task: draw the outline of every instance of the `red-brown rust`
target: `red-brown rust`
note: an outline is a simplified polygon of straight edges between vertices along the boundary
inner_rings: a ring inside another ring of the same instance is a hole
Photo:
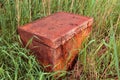
[[[91,18],[81,16],[73,14],[63,12],[59,12],[57,13],[56,13],[47,17],[40,19],[37,20],[23,26],[18,28],[18,31],[22,40],[24,45],[26,45],[29,40],[29,39],[33,38],[33,40],[31,44],[30,43],[29,48],[33,51],[40,63],[46,66],[47,65],[49,65],[49,67],[45,69],[48,71],[66,70],[71,66],[71,64],[72,62],[77,55],[80,47],[84,39],[88,36],[90,32],[92,27],[91,26],[93,22],[93,19]]]

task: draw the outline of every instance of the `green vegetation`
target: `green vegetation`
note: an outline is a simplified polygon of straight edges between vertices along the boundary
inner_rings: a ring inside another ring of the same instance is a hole
[[[69,79],[94,80],[99,80],[101,79],[106,80],[110,80],[119,79],[120,80],[120,49],[120,0],[0,0],[0,80],[43,80],[48,79],[54,80],[54,75],[55,75],[60,72],[54,72],[50,73],[44,72],[40,66],[38,64],[34,56],[28,54],[30,50],[23,48],[22,45],[21,41],[18,34],[17,33],[17,27],[26,23],[33,21],[37,19],[51,14],[55,12],[61,11],[70,12],[86,16],[89,16],[94,18],[93,30],[90,36],[85,42],[83,45],[78,58],[82,63],[78,63],[77,68],[69,72],[67,72],[63,71],[59,77],[62,76],[64,80]],[[66,73],[70,74],[72,75],[65,76]]]

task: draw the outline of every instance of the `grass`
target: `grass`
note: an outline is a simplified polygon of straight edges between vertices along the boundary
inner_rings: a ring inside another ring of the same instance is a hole
[[[118,0],[0,0],[0,79],[3,80],[43,80],[48,79],[54,80],[54,75],[58,74],[56,73],[60,73],[62,74],[58,77],[63,76],[63,80],[69,79],[94,80],[101,80],[99,79],[108,80],[112,80],[116,79],[120,80],[120,58],[120,6],[120,1]],[[86,16],[89,16],[94,18],[93,30],[89,38],[85,41],[79,54],[78,60],[82,63],[78,63],[77,69],[73,70],[69,72],[64,71],[62,72],[56,72],[48,73],[43,71],[42,67],[39,66],[34,56],[28,54],[30,50],[27,49],[22,47],[22,43],[17,32],[17,27],[24,24],[54,13],[60,11],[70,12]],[[80,68],[80,65],[84,66],[82,70],[82,72]],[[65,76],[66,73],[72,75],[70,76]]]

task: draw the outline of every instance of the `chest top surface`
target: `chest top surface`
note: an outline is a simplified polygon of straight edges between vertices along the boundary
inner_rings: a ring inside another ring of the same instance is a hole
[[[88,25],[89,23],[89,26],[91,21],[92,23],[93,19],[91,18],[82,16],[69,13],[61,12],[57,12],[59,13],[56,13],[38,20],[34,21],[23,26],[19,27],[22,30],[27,31],[27,32],[35,35],[39,38],[43,38],[42,42],[45,42],[43,43],[48,44],[48,46],[56,47],[60,45],[61,43],[59,42],[58,44],[57,41],[62,41],[60,42],[64,41],[64,39],[68,37],[69,38],[71,37],[69,36],[73,37],[70,35],[73,35],[77,31],[84,26],[84,27]]]

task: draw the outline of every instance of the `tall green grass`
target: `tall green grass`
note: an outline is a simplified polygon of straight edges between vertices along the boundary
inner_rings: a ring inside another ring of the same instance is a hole
[[[64,70],[60,76],[63,76],[63,79],[79,79],[83,80],[86,79],[90,80],[97,79],[116,79],[116,78],[120,79],[119,67],[120,59],[119,60],[120,54],[120,23],[120,1],[118,0],[0,0],[0,79],[3,80],[39,80],[52,79],[54,80],[54,74],[55,76],[58,72],[47,73],[42,70],[42,67],[39,66],[34,56],[28,54],[30,50],[27,49],[22,47],[22,43],[17,32],[17,27],[18,27],[27,23],[51,14],[57,12],[62,11],[69,12],[86,16],[89,16],[94,18],[93,30],[89,38],[85,41],[78,57],[81,63],[77,66],[77,69],[66,73],[71,74],[71,76],[67,76],[65,77],[66,72]],[[79,73],[80,69],[79,65],[83,65],[82,73]],[[99,56],[98,54],[103,54]]]

